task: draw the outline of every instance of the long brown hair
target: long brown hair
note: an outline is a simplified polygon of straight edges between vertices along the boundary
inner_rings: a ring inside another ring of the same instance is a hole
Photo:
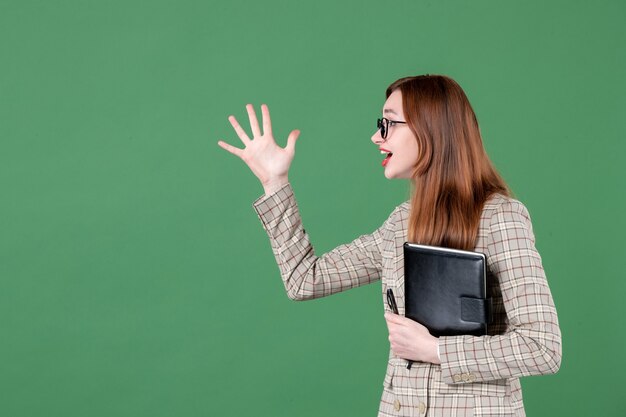
[[[412,187],[411,206],[408,229],[408,241],[423,244],[467,250],[473,250],[476,242],[482,209],[486,200],[494,193],[510,195],[508,187],[494,167],[484,149],[476,116],[464,92],[458,84],[449,77],[438,75],[424,75],[402,78],[392,83],[386,90],[387,99],[396,88],[401,91],[405,120],[417,140],[419,154],[411,178]]]

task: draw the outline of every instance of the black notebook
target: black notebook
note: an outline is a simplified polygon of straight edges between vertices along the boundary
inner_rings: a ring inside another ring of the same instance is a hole
[[[468,335],[486,335],[491,312],[491,300],[486,297],[486,274],[485,255],[481,253],[438,247],[414,244],[406,242],[404,246],[405,290],[405,315],[427,327],[431,334],[435,336]]]

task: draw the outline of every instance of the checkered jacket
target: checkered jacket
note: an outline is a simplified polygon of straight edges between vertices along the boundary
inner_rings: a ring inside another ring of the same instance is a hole
[[[561,336],[555,307],[538,252],[535,248],[531,222],[526,208],[518,200],[495,194],[486,203],[483,209],[475,251],[485,253],[487,260],[487,280],[488,294],[493,300],[493,322],[487,336],[446,336],[439,339],[441,365],[417,362],[408,370],[404,359],[398,358],[390,351],[378,416],[525,416],[519,376],[556,373],[561,363]],[[397,206],[382,226],[370,234],[363,235],[322,255],[317,256],[303,227],[291,184],[287,183],[274,193],[262,196],[252,204],[269,238],[288,296],[295,300],[306,300],[326,296],[355,287],[381,280],[383,307],[388,310],[385,296],[387,288],[392,288],[396,297],[399,314],[404,315],[404,288],[403,245],[406,241],[410,201]]]

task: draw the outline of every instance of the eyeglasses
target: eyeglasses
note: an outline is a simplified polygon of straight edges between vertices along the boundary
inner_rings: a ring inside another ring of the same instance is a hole
[[[400,121],[396,121],[390,120],[386,118],[381,118],[383,119],[377,119],[377,128],[380,129],[381,133],[381,138],[386,139],[388,132],[390,126],[394,126],[396,124],[406,124],[406,122]]]

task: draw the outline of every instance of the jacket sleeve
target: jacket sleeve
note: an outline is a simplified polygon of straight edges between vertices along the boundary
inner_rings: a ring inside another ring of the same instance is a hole
[[[308,235],[303,228],[298,208],[291,185],[288,183],[279,190],[269,195],[262,196],[252,204],[269,238],[288,297],[294,300],[305,300],[322,297],[379,280],[382,272],[382,236],[389,224],[391,217],[379,228],[371,234],[361,236],[350,243],[342,245],[320,256],[316,256]]]
[[[507,320],[507,329],[504,334],[478,337],[472,336],[448,336],[439,338],[442,377],[447,384],[485,381],[524,376],[555,373],[560,367],[562,351],[560,330],[553,300],[545,275],[540,256],[535,247],[535,240],[529,215],[525,207],[517,200],[509,200],[498,207],[492,215],[487,240],[487,259],[490,270],[499,279]]]

